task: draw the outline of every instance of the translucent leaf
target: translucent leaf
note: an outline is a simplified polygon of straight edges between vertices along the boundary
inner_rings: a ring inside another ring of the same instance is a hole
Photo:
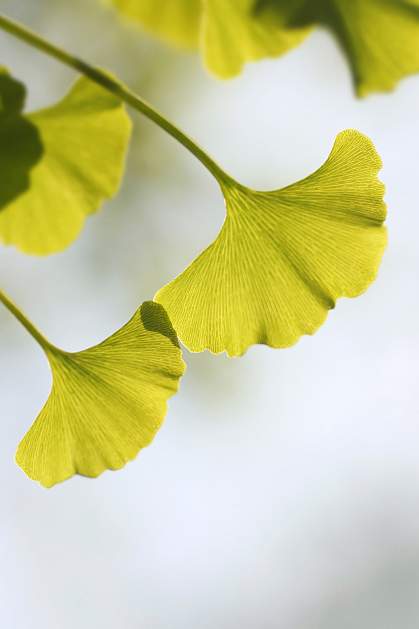
[[[334,32],[350,61],[357,90],[359,95],[364,95],[372,91],[380,91],[391,90],[400,79],[410,74],[419,72],[419,0],[323,0],[316,2],[312,0],[259,0],[259,6],[268,10],[272,15],[272,9],[276,12],[282,25],[287,20],[290,33],[307,25],[320,24],[324,25]]]
[[[122,175],[131,126],[130,120],[119,99],[85,78],[80,78],[62,101],[54,106],[25,116],[25,123],[36,129],[42,146],[42,155],[30,172],[30,186],[0,210],[0,241],[13,245],[27,253],[45,255],[64,249],[77,237],[83,226],[86,216],[99,208],[103,200],[112,197],[118,189]]]
[[[152,33],[179,46],[193,49],[198,47],[200,21],[202,10],[202,0],[196,0],[155,0],[111,0],[112,4],[124,15],[139,23]]]
[[[205,5],[206,9],[203,20],[203,43],[205,63],[210,71],[223,78],[229,78],[239,73],[246,62],[258,60],[265,57],[274,57],[280,55],[299,43],[306,35],[308,31],[306,27],[291,29],[285,29],[285,19],[280,21],[281,16],[268,7],[261,11],[257,11],[255,7],[255,0],[206,0]]]
[[[16,461],[29,477],[48,488],[76,474],[97,478],[106,469],[117,470],[136,457],[139,450],[149,445],[161,425],[166,413],[168,399],[177,391],[180,378],[185,368],[175,333],[163,308],[154,302],[145,302],[130,321],[117,332],[99,345],[78,353],[69,353],[53,348],[47,352],[53,375],[53,387],[47,402],[35,422],[18,447]]]
[[[227,217],[217,238],[183,273],[157,293],[155,299],[164,305],[181,341],[192,351],[210,350],[215,353],[226,351],[230,355],[242,355],[251,344],[264,344],[274,347],[287,347],[296,342],[301,335],[314,333],[323,322],[339,296],[354,297],[362,293],[375,278],[386,243],[386,231],[382,224],[385,218],[384,187],[376,177],[382,163],[369,139],[351,129],[338,135],[330,156],[322,167],[309,177],[284,189],[270,192],[256,192],[231,181],[222,184],[227,210]]]

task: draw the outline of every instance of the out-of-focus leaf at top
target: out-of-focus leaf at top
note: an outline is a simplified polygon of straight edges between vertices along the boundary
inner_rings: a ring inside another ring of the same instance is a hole
[[[42,145],[37,128],[27,119],[23,117],[22,112],[24,105],[26,93],[24,85],[11,77],[4,68],[0,68],[0,186],[0,214],[3,207],[29,188],[29,172],[41,158],[43,151]]]
[[[307,28],[287,30],[281,22],[281,16],[266,6],[262,12],[256,12],[255,0],[163,0],[159,2],[152,0],[109,0],[120,12],[156,35],[172,43],[193,49],[200,47],[206,64],[211,72],[223,78],[227,78],[239,73],[244,63],[268,56],[277,56],[299,43],[306,34]]]
[[[162,423],[167,409],[167,401],[177,390],[185,368],[177,338],[163,307],[153,302],[145,302],[130,321],[104,342],[85,351],[69,353],[54,348],[46,349],[53,376],[53,387],[47,402],[36,420],[18,447],[16,461],[29,477],[47,488],[76,474],[95,478],[107,469],[117,470],[136,457],[140,449],[149,445]]]
[[[120,11],[169,41],[186,45],[192,48],[199,46],[209,70],[220,77],[227,78],[239,73],[246,62],[281,55],[302,41],[314,26],[323,25],[330,29],[337,37],[349,60],[358,94],[365,95],[372,91],[386,91],[392,89],[401,78],[419,71],[419,0],[189,0],[165,0],[159,3],[152,0],[110,0]]]
[[[225,351],[232,356],[243,354],[251,344],[264,344],[278,348],[291,346],[304,334],[313,334],[323,322],[339,296],[354,297],[362,293],[375,278],[387,241],[386,229],[382,224],[387,214],[383,200],[384,187],[376,177],[382,163],[370,140],[356,131],[350,130],[341,133],[337,138],[330,156],[321,168],[307,178],[286,188],[270,192],[257,192],[244,187],[231,180],[220,182],[226,201],[227,217],[217,239],[180,275],[156,294],[155,299],[165,307],[181,341],[192,351],[209,350],[216,353]]]
[[[112,4],[124,15],[139,23],[146,29],[152,33],[182,47],[193,49],[198,47],[199,33],[199,28],[202,10],[202,0],[111,0]]]
[[[202,29],[202,38],[203,52],[206,65],[210,71],[223,78],[229,78],[239,73],[246,62],[259,60],[265,57],[275,57],[287,51],[299,43],[306,35],[308,31],[306,27],[291,29],[284,28],[285,20],[281,21],[279,16],[272,9],[266,8],[262,12],[255,11],[255,0],[206,0]]]
[[[80,78],[64,99],[52,107],[24,116],[20,115],[17,127],[5,125],[4,132],[10,139],[10,159],[23,181],[22,170],[26,171],[28,162],[32,167],[24,186],[19,190],[20,194],[4,204],[0,212],[0,242],[12,245],[27,253],[42,255],[50,254],[64,249],[78,236],[83,226],[86,216],[98,210],[103,200],[112,197],[118,189],[122,175],[131,126],[130,119],[119,99],[87,79]],[[10,191],[10,183],[2,177],[0,181],[0,200]],[[23,99],[17,94],[8,107],[17,111],[21,106]],[[0,149],[1,162],[7,162],[6,147]],[[22,130],[15,143],[13,132]],[[16,165],[21,160],[24,167]]]
[[[258,0],[258,12],[262,13],[267,9],[272,17],[276,12],[281,24],[286,23],[289,31],[319,24],[328,27],[337,37],[349,60],[358,94],[362,96],[374,91],[387,91],[393,89],[399,80],[408,75],[419,72],[419,0]]]

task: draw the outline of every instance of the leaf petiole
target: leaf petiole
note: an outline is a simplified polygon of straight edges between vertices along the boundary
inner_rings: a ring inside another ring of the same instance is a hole
[[[144,115],[174,138],[196,157],[220,183],[231,181],[231,177],[194,141],[144,100],[123,84],[98,67],[91,65],[51,43],[21,24],[5,16],[0,13],[0,29],[23,41],[33,47],[77,71],[118,97],[125,103]]]
[[[0,290],[0,301],[9,311],[23,326],[41,347],[47,352],[53,349],[52,345],[39,331],[29,320],[23,313],[12,301],[4,292]]]

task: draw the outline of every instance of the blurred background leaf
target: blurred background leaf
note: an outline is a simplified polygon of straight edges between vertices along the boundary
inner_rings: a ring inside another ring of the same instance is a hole
[[[199,41],[199,30],[202,11],[202,0],[161,0],[157,3],[153,0],[106,0],[109,4],[111,3],[125,16],[136,22],[152,33],[182,47],[194,49],[198,47]]]
[[[359,96],[364,96],[372,92],[391,91],[399,81],[409,75],[419,72],[419,0],[315,0],[259,0],[258,11],[263,14],[267,9],[272,16],[276,13],[281,23],[292,31],[316,25],[324,26],[335,35],[346,55],[352,71],[354,83]]]
[[[406,76],[419,72],[419,52],[417,44],[419,36],[419,0],[200,0],[166,0],[156,3],[151,0],[107,0],[125,16],[167,41],[193,48],[199,46],[208,69],[220,78],[230,78],[240,73],[245,63],[284,54],[304,40],[315,25],[324,26],[335,35],[346,55],[352,71],[353,79],[358,95],[363,96],[376,91],[390,91]]]

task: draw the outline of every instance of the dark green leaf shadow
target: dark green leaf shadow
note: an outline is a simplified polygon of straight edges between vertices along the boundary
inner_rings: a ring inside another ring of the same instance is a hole
[[[0,210],[27,190],[30,185],[30,171],[41,158],[44,152],[42,142],[36,127],[22,115],[26,93],[24,85],[12,78],[2,69],[0,73],[0,201]]]
[[[148,301],[143,303],[140,309],[140,316],[145,329],[149,331],[158,333],[168,338],[174,346],[179,347],[179,342],[177,336],[166,311],[160,304],[152,301]]]

